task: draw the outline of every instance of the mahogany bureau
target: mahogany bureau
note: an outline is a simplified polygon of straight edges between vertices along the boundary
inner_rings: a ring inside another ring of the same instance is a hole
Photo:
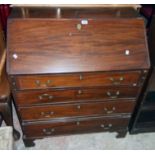
[[[128,130],[128,125],[131,116],[134,109],[150,67],[149,57],[145,33],[144,21],[133,8],[64,8],[60,9],[50,8],[28,8],[22,9],[18,8],[14,8],[8,21],[7,42],[7,70],[18,114],[23,132],[23,139],[26,146],[34,145],[33,140],[39,138],[58,135],[63,135],[79,133],[85,133],[109,131],[110,132],[118,132],[117,137],[124,137]]]

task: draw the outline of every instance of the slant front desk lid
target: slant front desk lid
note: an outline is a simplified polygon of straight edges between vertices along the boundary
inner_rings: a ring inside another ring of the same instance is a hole
[[[91,9],[91,14],[93,18],[83,15],[79,18],[65,18],[61,17],[57,18],[40,17],[32,18],[30,14],[25,18],[13,16],[8,20],[7,43],[7,70],[9,74],[39,74],[58,73],[81,72],[86,72],[115,70],[148,69],[150,65],[145,32],[144,20],[136,16],[133,18],[116,18],[112,16],[105,17],[103,11],[103,18],[101,18],[101,11],[98,19],[97,12],[97,8],[95,11]]]

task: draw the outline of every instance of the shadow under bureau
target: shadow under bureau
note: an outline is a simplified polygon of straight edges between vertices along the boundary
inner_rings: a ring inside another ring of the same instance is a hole
[[[25,13],[19,8],[14,8],[12,14],[8,20],[7,43],[7,70],[17,111],[23,132],[23,139],[26,146],[34,145],[33,140],[44,137],[80,133],[85,133],[109,131],[110,132],[118,132],[117,137],[124,137],[128,130],[128,124],[133,111],[135,107],[145,80],[147,76],[150,65],[143,19],[139,17],[136,11],[132,8],[97,8],[61,8],[61,16],[56,15],[56,9],[52,8],[25,8]]]

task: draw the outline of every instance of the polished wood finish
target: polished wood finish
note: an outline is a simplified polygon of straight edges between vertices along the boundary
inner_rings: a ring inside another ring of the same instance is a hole
[[[119,87],[109,87],[91,88],[81,88],[77,89],[73,88],[67,89],[49,90],[28,91],[20,92],[16,92],[16,102],[21,106],[25,104],[28,105],[45,103],[66,102],[84,101],[95,100],[105,100],[114,99],[125,98],[132,99],[136,98],[139,89],[137,88],[139,87],[121,87],[117,86]]]
[[[23,121],[45,120],[48,120],[52,118],[64,117],[65,118],[79,116],[87,116],[104,115],[124,113],[129,113],[129,115],[131,111],[133,111],[135,105],[135,101],[133,100],[116,100],[118,101],[92,102],[68,104],[52,105],[44,106],[26,107],[21,108],[19,107],[20,114]],[[34,110],[35,107],[35,112]]]
[[[0,52],[1,53],[0,56],[0,84],[2,80],[2,74],[3,70],[5,67],[6,54],[6,50],[2,51],[4,52]]]
[[[64,135],[66,134],[87,132],[87,133],[92,132],[115,130],[119,130],[127,126],[129,120],[128,116],[127,118],[119,118],[121,119],[111,118],[97,117],[95,118],[89,118],[85,120],[83,119],[77,119],[73,121],[72,120],[67,122],[62,121],[58,122],[46,122],[38,124],[28,124],[23,126],[23,129],[26,137],[35,137],[33,138],[48,136],[60,134]]]
[[[66,8],[62,7],[60,9],[60,14],[58,10],[59,8],[50,7],[46,7],[46,9],[43,7],[22,7],[14,7],[11,16],[11,18],[61,18],[65,19],[65,18],[69,19],[76,18],[84,18],[84,19],[89,17],[90,18],[119,18],[132,18],[139,17],[139,16],[138,12],[134,9],[129,7],[129,6],[124,8],[122,7],[114,7],[106,8],[106,7],[100,8],[88,7],[80,8],[82,7],[77,7],[77,4],[76,7],[73,8],[67,7]],[[101,5],[99,6],[101,7]]]
[[[0,114],[2,117],[2,118],[5,122],[7,126],[12,126],[13,130],[13,136],[15,140],[19,140],[20,136],[20,134],[15,128],[13,122],[12,106],[12,100],[11,95],[10,88],[6,73],[4,67],[3,69],[0,85]]]
[[[120,8],[106,8],[102,9],[86,8],[61,8],[63,9],[49,8],[44,9],[38,8],[14,8],[9,20],[8,19],[7,62],[7,71],[9,75],[10,83],[18,112],[23,133],[23,139],[26,146],[34,145],[33,139],[57,135],[63,135],[77,133],[86,133],[103,131],[118,132],[117,137],[122,137],[126,135],[129,121],[144,83],[147,77],[150,65],[149,56],[147,46],[143,19],[138,16],[136,11],[132,8]],[[16,29],[18,26],[18,32]]]
[[[10,93],[10,88],[8,80],[4,69],[3,69],[1,81],[0,86],[0,100],[3,101],[8,97],[9,97],[11,92]]]
[[[4,69],[6,56],[5,46],[4,39],[4,35],[1,24],[0,25],[0,84],[1,82],[2,74]]]
[[[43,75],[22,76],[17,76],[15,79],[15,83],[16,87],[18,90],[35,89],[54,88],[74,87],[90,87],[95,85],[96,86],[100,86],[113,85],[111,86],[120,85],[129,85],[133,86],[140,85],[141,71],[130,71],[126,72],[117,72],[95,73],[87,73],[69,74]]]
[[[0,127],[1,125],[1,121],[4,120],[7,126],[12,126],[13,130],[13,136],[15,140],[18,140],[20,138],[20,134],[14,127],[13,121],[12,108],[12,101],[10,87],[7,75],[6,74],[5,64],[6,60],[6,55],[4,35],[3,31],[1,27],[1,22],[0,25]]]
[[[8,35],[8,64],[7,69],[10,74],[36,74],[59,73],[84,72],[104,71],[115,70],[138,69],[147,69],[149,66],[149,57],[146,44],[145,43],[144,27],[144,23],[142,19],[127,19],[121,20],[105,19],[100,20],[96,19],[89,19],[87,25],[82,25],[81,20],[77,19],[68,20],[60,19],[45,20],[45,19],[34,20],[30,19],[24,20],[17,20],[9,20],[8,29],[8,33],[12,35]],[[79,23],[81,26],[81,30],[76,29]],[[15,31],[16,27],[18,27],[18,31]]]

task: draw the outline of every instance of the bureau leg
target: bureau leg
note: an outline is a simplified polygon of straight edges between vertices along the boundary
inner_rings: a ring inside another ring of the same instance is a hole
[[[12,106],[10,98],[9,100],[4,103],[3,102],[3,107],[4,107],[2,112],[3,118],[7,126],[12,126],[13,130],[13,134],[14,140],[19,140],[20,136],[20,134],[14,127],[13,121],[12,110]]]
[[[23,139],[23,140],[25,147],[31,147],[35,146],[34,139],[25,139],[27,138]]]
[[[20,139],[20,134],[14,127],[13,129],[13,136],[15,141]]]
[[[2,120],[0,115],[0,127],[2,124]]]
[[[124,138],[126,136],[127,132],[126,130],[124,131],[117,131],[118,134],[117,134],[116,138]]]

